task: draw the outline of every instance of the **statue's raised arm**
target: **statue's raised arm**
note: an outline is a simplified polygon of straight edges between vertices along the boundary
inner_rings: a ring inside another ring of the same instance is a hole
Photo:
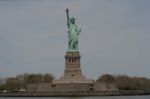
[[[69,9],[67,7],[66,11],[67,19],[67,23],[69,29],[69,23],[68,25],[69,19]]]

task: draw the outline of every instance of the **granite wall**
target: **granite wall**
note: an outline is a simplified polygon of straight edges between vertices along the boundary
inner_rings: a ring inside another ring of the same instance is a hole
[[[59,84],[43,83],[40,83],[36,84],[31,84],[27,86],[27,91],[30,92],[62,92],[77,91],[117,91],[117,89],[113,83],[92,83],[94,84],[86,83],[72,83],[64,84],[66,83]]]

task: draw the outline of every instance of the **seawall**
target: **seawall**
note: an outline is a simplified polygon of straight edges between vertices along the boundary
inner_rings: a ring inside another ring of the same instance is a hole
[[[4,93],[0,93],[0,97],[63,97],[78,96],[122,96],[137,95],[150,95],[150,91],[144,92],[146,91],[123,91],[113,92],[109,92],[93,91],[81,91],[79,92],[73,91],[71,92],[14,92]]]

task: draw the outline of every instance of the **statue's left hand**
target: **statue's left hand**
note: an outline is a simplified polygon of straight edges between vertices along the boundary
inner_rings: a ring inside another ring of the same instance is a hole
[[[80,34],[81,30],[81,28],[79,31]]]

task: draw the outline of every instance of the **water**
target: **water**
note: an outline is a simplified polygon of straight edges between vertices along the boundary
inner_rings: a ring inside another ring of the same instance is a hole
[[[114,96],[100,97],[0,97],[0,99],[150,99],[150,95],[148,96]]]

